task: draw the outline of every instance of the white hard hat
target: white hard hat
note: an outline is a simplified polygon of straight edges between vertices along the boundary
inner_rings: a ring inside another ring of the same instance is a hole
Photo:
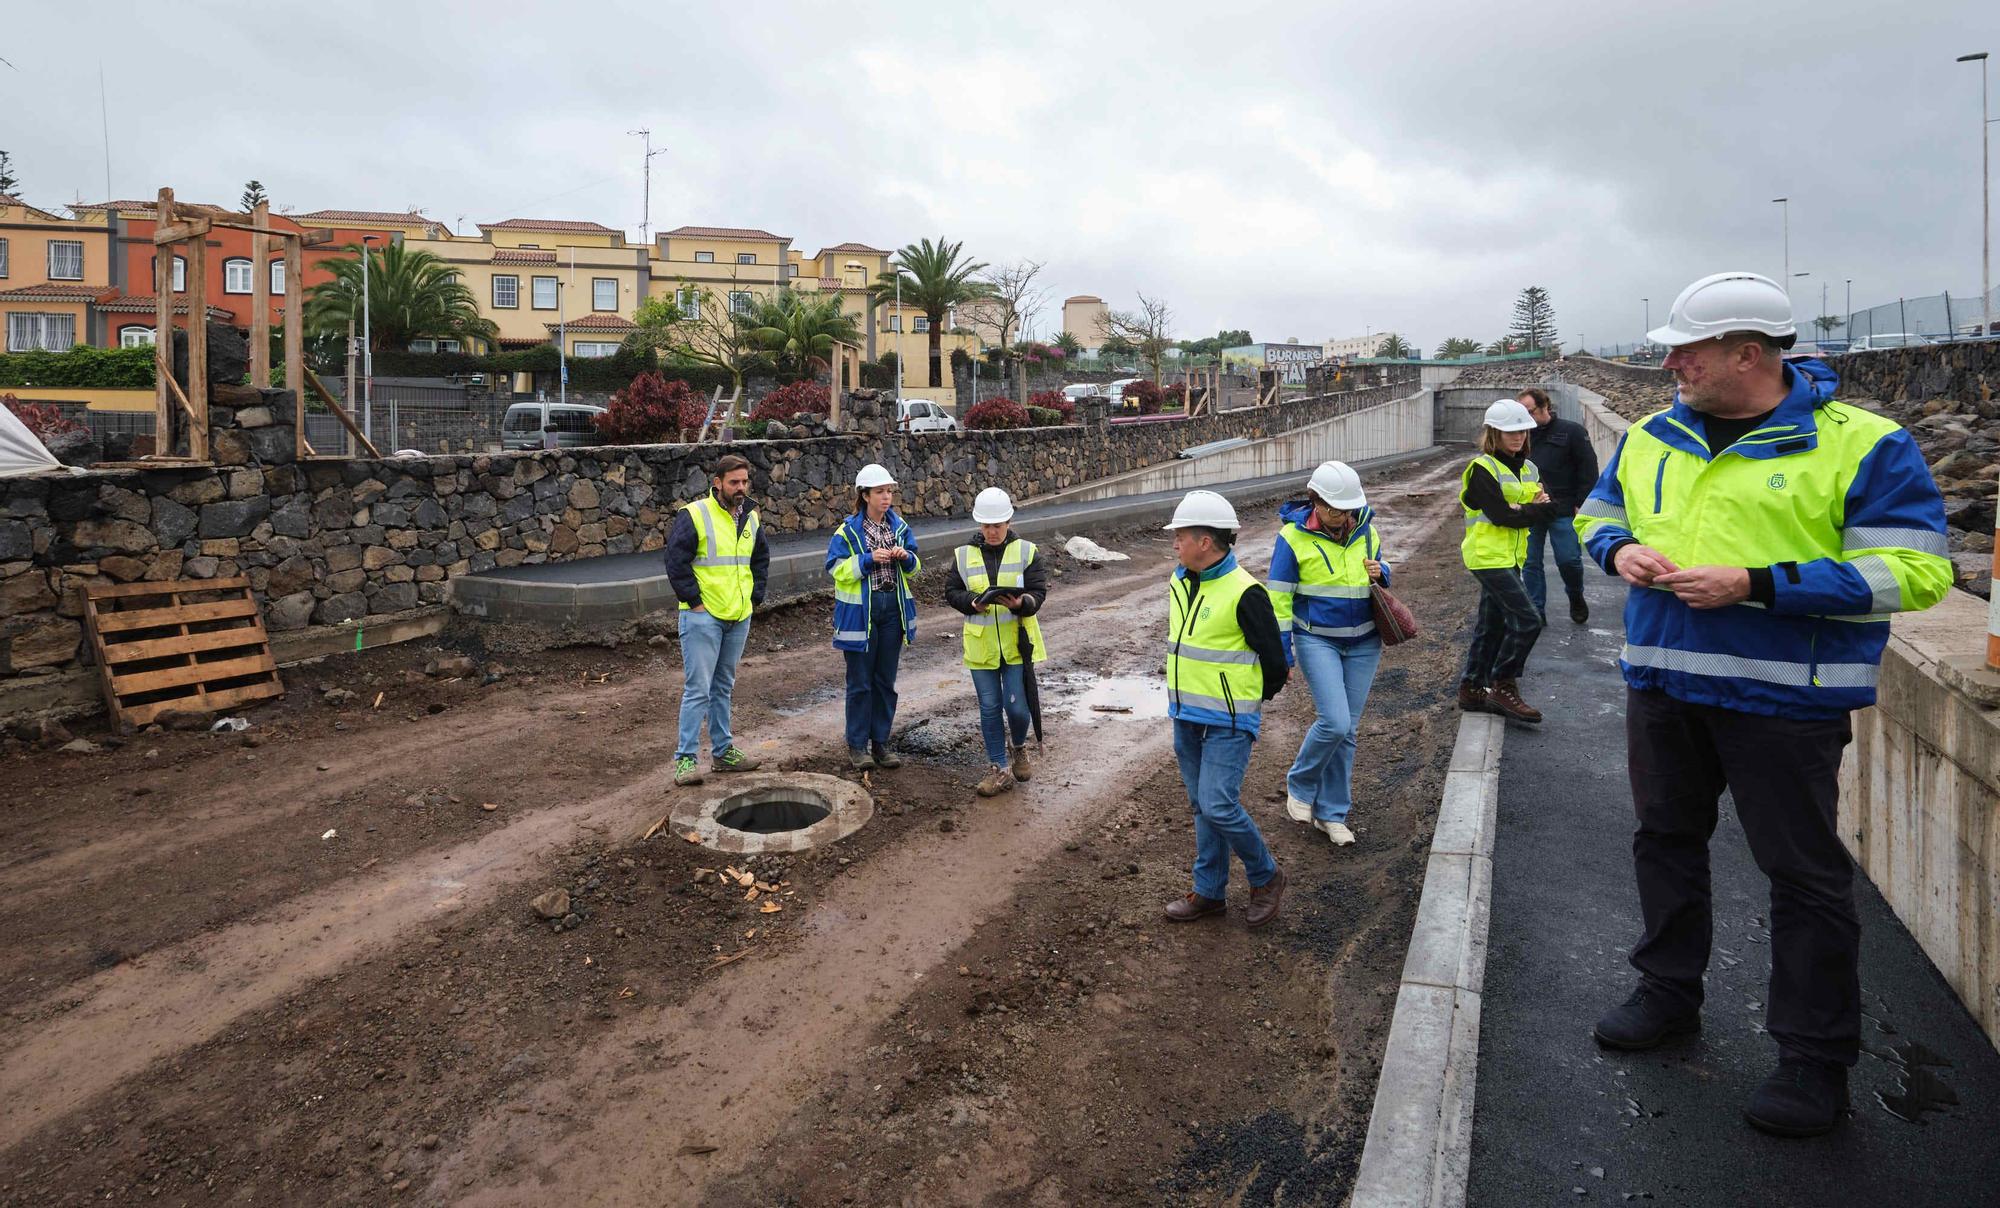
[[[884,486],[896,485],[896,481],[886,468],[876,463],[870,463],[863,466],[857,474],[855,482],[856,489],[867,489]]]
[[[1166,532],[1186,527],[1206,527],[1235,531],[1239,526],[1235,511],[1228,500],[1214,491],[1197,490],[1189,492],[1177,506]]]
[[[1490,404],[1485,413],[1484,425],[1504,432],[1529,431],[1538,426],[1526,407],[1516,399],[1503,399]]]
[[[973,504],[972,517],[978,524],[996,524],[1008,522],[1015,512],[1008,493],[1000,487],[989,487],[979,492]]]
[[[1366,500],[1358,474],[1344,462],[1328,461],[1320,465],[1313,473],[1308,483],[1310,491],[1329,506],[1346,510],[1353,510],[1366,506]]]
[[[1676,347],[1735,332],[1756,332],[1775,338],[1796,337],[1792,307],[1783,287],[1767,277],[1747,272],[1723,272],[1704,277],[1685,288],[1674,301],[1666,324],[1647,333],[1650,341]]]

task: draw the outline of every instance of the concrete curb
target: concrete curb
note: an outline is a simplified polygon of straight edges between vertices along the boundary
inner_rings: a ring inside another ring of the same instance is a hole
[[[1479,1022],[1491,902],[1492,866],[1504,721],[1496,715],[1463,713],[1443,790],[1422,893],[1382,1064],[1370,1125],[1351,1202],[1354,1208],[1458,1208],[1466,1203],[1478,1050]]]

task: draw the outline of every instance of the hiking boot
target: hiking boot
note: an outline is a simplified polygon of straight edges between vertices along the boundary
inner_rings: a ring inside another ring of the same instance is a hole
[[[1632,1051],[1651,1049],[1676,1036],[1700,1031],[1700,1014],[1670,1002],[1657,991],[1641,984],[1622,1005],[1605,1014],[1594,1026],[1593,1036],[1600,1045],[1614,1049]]]
[[[1488,701],[1488,689],[1461,683],[1458,689],[1458,707],[1465,712],[1491,712]]]
[[[1574,624],[1581,625],[1587,623],[1590,615],[1588,605],[1584,598],[1579,596],[1572,599],[1570,603],[1570,618]]]
[[[1349,845],[1355,842],[1355,837],[1349,828],[1339,821],[1319,820],[1315,824],[1318,829],[1324,832],[1335,846],[1342,846]]]
[[[1817,1136],[1831,1131],[1849,1106],[1846,1067],[1786,1055],[1752,1095],[1744,1111],[1745,1120],[1760,1131],[1780,1137],[1797,1138]]]
[[[747,772],[756,770],[760,765],[760,761],[732,745],[711,760],[713,770],[719,773]]]
[[[876,744],[873,748],[873,759],[876,766],[885,769],[893,769],[901,766],[903,762],[899,756],[881,744]]]
[[[1008,770],[994,763],[984,778],[976,786],[976,793],[982,797],[992,797],[1012,789],[1015,783],[1015,778]]]
[[[859,771],[873,770],[877,765],[871,754],[866,749],[849,748],[850,768]]]
[[[1025,782],[1031,779],[1032,771],[1030,764],[1026,744],[1011,747],[1011,771],[1015,780]]]
[[[1288,817],[1294,822],[1309,823],[1313,822],[1311,805],[1293,796],[1288,792],[1286,796],[1286,809]]]
[[[703,784],[704,777],[694,756],[688,755],[678,755],[674,762],[674,782],[676,786],[690,786]]]
[[[1226,911],[1226,899],[1208,898],[1193,892],[1189,892],[1168,904],[1164,912],[1170,920],[1179,922],[1190,921]]]
[[[1520,696],[1515,681],[1501,680],[1495,682],[1486,694],[1489,710],[1506,717],[1525,722],[1538,723],[1544,719],[1542,713],[1527,704]]]
[[[1280,868],[1264,886],[1251,888],[1250,901],[1246,916],[1247,926],[1254,928],[1266,925],[1278,916],[1286,878]]]

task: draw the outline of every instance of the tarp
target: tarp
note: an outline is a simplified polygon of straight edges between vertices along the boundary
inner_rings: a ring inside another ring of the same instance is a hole
[[[63,466],[28,428],[6,407],[0,405],[0,477],[20,476],[62,470]]]

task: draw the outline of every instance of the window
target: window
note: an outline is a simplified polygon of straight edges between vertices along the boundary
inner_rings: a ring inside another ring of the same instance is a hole
[[[695,263],[713,263],[715,257],[713,251],[697,251],[694,256]]]
[[[900,333],[902,330],[901,318],[903,317],[899,314],[887,316],[887,330],[891,332]]]
[[[593,417],[595,413],[589,409],[573,407],[557,407],[549,409],[549,422],[557,431],[579,433],[594,431]]]
[[[11,311],[8,315],[7,348],[10,353],[38,350],[65,351],[75,345],[75,316],[66,314],[48,314]]]
[[[731,314],[746,315],[752,312],[754,305],[753,295],[748,291],[731,291],[729,295],[729,303]]]
[[[0,238],[0,278],[6,278],[9,274],[8,239]]]
[[[252,292],[253,265],[251,259],[233,258],[224,261],[224,293],[229,294],[248,294]]]
[[[736,263],[741,264],[757,264],[757,256],[753,253],[738,253],[736,257]]]
[[[460,341],[456,339],[438,339],[436,343],[437,351],[441,353],[456,353],[461,351]]]
[[[558,308],[558,278],[551,276],[537,276],[532,278],[532,308],[539,310],[553,310]]]
[[[50,240],[47,245],[48,251],[48,277],[52,280],[81,280],[83,276],[83,242],[79,240]]]
[[[678,291],[677,298],[684,319],[697,320],[700,316],[700,295],[698,290],[689,288]]]
[[[539,244],[531,244],[525,243],[518,246],[524,250],[541,250]]]
[[[621,345],[614,342],[593,342],[579,341],[574,344],[574,356],[580,359],[608,358],[614,355]]]
[[[176,256],[173,259],[172,282],[172,291],[176,293],[186,292],[186,263],[184,257]],[[150,286],[156,279],[157,273],[157,255],[152,260],[153,269],[148,282]]]
[[[129,348],[134,347],[152,346],[156,343],[155,331],[151,326],[129,325],[119,329],[119,347]]]
[[[918,315],[913,317],[913,327],[912,329],[914,333],[926,333],[930,331],[930,323],[927,315]]]
[[[282,297],[285,291],[285,260],[279,259],[269,262],[269,287],[271,294],[275,297]]]
[[[517,275],[495,275],[492,279],[492,305],[497,308],[517,309],[519,305],[518,295],[519,279]]]
[[[408,348],[409,352],[428,354],[436,351],[436,341],[432,339],[415,339],[409,343]]]
[[[592,307],[594,311],[616,311],[618,304],[618,283],[616,279],[592,278]]]

